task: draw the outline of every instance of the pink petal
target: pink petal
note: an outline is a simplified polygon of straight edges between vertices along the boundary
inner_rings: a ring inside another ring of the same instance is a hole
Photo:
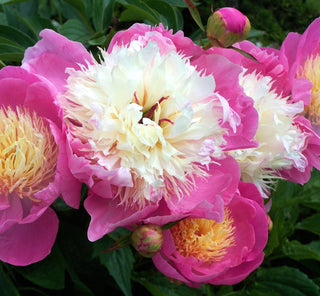
[[[59,112],[60,112],[59,108],[56,103],[54,97],[54,92],[53,94],[46,83],[42,82],[37,82],[30,85],[27,91],[24,104],[27,107],[31,110],[33,110],[41,117],[49,119],[54,122],[57,126],[61,128],[62,124],[61,118],[59,116]]]
[[[15,265],[23,266],[37,262],[45,258],[50,253],[57,234],[59,221],[54,211],[49,208],[46,212],[33,223],[21,224],[17,224],[13,226],[5,232],[0,234],[0,259],[5,262]]]
[[[7,200],[10,206],[5,209],[1,210],[0,211],[0,233],[4,232],[15,224],[21,221],[23,217],[23,209],[22,207],[20,198],[12,194],[7,197],[5,197],[1,196],[1,200],[3,198]]]
[[[157,209],[158,205],[150,205],[145,207],[141,209],[126,207],[120,204],[119,198],[109,199],[102,198],[89,191],[88,197],[86,199],[84,203],[85,208],[91,217],[91,221],[88,230],[88,237],[90,241],[94,241],[99,239],[108,233],[112,231],[118,227],[129,227],[133,225],[142,221],[149,214]]]
[[[72,174],[69,167],[68,158],[66,148],[66,135],[59,130],[55,125],[51,123],[50,125],[52,133],[53,133],[55,140],[59,147],[59,152],[57,162],[57,174],[59,174],[59,185],[60,192],[64,201],[70,206],[74,208],[79,208],[80,203],[81,189],[82,185],[80,181],[75,178]]]
[[[40,35],[43,39],[38,42],[34,46],[27,49],[22,63],[22,67],[35,74],[40,75],[49,80],[59,91],[63,91],[65,89],[66,79],[68,75],[65,72],[66,68],[71,68],[80,69],[79,64],[85,65],[93,61],[93,58],[81,43],[68,40],[67,38],[49,29],[46,29],[40,32]]]

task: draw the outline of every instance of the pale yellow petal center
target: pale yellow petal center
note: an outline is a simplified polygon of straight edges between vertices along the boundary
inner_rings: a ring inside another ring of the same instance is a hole
[[[213,220],[203,219],[184,219],[170,229],[177,250],[183,257],[193,257],[204,262],[215,262],[221,260],[227,252],[229,248],[235,245],[235,238],[234,234],[235,228],[233,225],[233,219],[230,214],[230,212],[227,208],[223,221],[219,223]]]
[[[0,192],[7,196],[14,192],[21,198],[28,197],[34,200],[33,194],[46,187],[53,178],[55,172],[58,152],[58,148],[51,133],[47,122],[45,121],[35,113],[31,113],[26,109],[18,107],[14,110],[10,108],[6,109],[2,107],[0,110]]]
[[[304,65],[300,68],[297,74],[297,77],[302,77],[307,79],[312,82],[313,86],[311,92],[311,104],[305,107],[305,114],[312,124],[320,124],[320,56],[316,55],[315,57],[311,57],[305,61]]]

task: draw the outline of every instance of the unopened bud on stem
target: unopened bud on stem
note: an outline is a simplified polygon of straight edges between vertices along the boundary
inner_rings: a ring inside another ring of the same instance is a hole
[[[144,257],[150,258],[154,256],[161,248],[163,241],[163,235],[161,227],[157,225],[153,224],[147,225],[141,225],[136,228],[133,232],[131,236],[131,241],[134,248]]]
[[[229,47],[235,43],[243,40],[247,38],[250,32],[251,26],[249,19],[239,11],[237,9],[229,7],[225,7],[220,9],[216,11],[209,17],[207,25],[207,36],[210,42],[213,46],[224,47]]]

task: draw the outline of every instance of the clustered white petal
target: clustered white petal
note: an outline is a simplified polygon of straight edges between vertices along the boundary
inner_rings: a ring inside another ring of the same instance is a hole
[[[260,144],[255,148],[243,149],[230,152],[236,159],[240,165],[241,169],[241,173],[243,181],[254,183],[265,197],[268,197],[268,188],[272,184],[274,179],[280,178],[279,170],[295,168],[300,171],[304,171],[308,163],[306,157],[301,153],[305,150],[307,135],[302,132],[295,124],[294,120],[299,113],[303,112],[303,102],[292,103],[288,101],[286,97],[279,96],[272,88],[272,78],[255,73],[245,74],[240,75],[240,84],[243,88],[246,94],[254,99],[254,106],[258,112],[259,116],[259,125],[254,139]]]
[[[232,111],[224,98],[214,93],[215,83],[213,76],[206,76],[199,72],[190,64],[188,59],[174,51],[161,55],[157,43],[151,41],[145,46],[134,40],[129,46],[115,47],[110,54],[101,49],[101,61],[82,66],[81,70],[68,69],[67,92],[58,98],[64,110],[64,117],[69,131],[73,137],[81,140],[84,145],[81,154],[93,163],[97,163],[109,171],[125,168],[131,173],[132,185],[128,184],[117,189],[123,203],[134,202],[143,206],[146,201],[156,202],[162,197],[168,197],[172,194],[181,196],[193,187],[194,176],[206,176],[204,166],[211,162],[211,156],[222,156],[222,145],[226,143],[223,137],[226,132],[221,126],[224,121],[233,120]]]

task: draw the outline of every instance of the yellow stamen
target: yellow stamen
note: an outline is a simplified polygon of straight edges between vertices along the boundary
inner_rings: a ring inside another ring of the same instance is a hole
[[[226,209],[223,221],[219,223],[213,220],[205,219],[185,219],[180,222],[170,229],[173,237],[176,248],[183,257],[194,257],[199,260],[206,262],[218,261],[221,260],[229,248],[235,245],[233,220],[228,209]]]
[[[58,148],[51,133],[47,122],[40,118],[34,111],[32,114],[26,109],[17,107],[15,111],[10,108],[6,109],[2,107],[0,110],[0,192],[8,196],[10,193],[15,192],[20,198],[27,197],[32,200],[36,200],[33,196],[33,194],[48,186],[53,177],[55,172],[58,153]]]
[[[305,107],[305,114],[312,124],[320,124],[320,56],[316,55],[315,57],[311,57],[305,61],[304,65],[300,69],[297,76],[305,78],[312,82],[313,86],[311,92],[311,101],[310,105]]]

